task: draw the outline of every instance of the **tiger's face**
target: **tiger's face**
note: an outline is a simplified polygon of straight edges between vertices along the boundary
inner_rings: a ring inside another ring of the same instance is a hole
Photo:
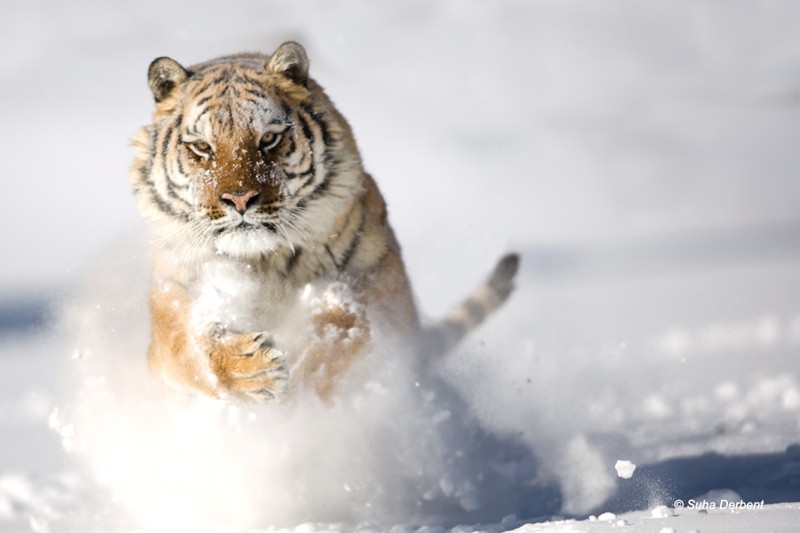
[[[301,46],[288,42],[271,56],[252,54],[225,57],[186,69],[170,58],[159,58],[150,65],[149,82],[157,103],[154,123],[149,129],[148,161],[139,168],[143,179],[134,183],[146,216],[152,220],[178,223],[189,242],[213,247],[215,252],[240,257],[258,256],[283,246],[292,248],[317,241],[355,193],[360,162],[353,143],[348,141],[349,131],[337,113],[330,113],[328,99],[308,76],[308,60]]]
[[[230,97],[207,94],[214,87],[198,87],[198,82],[188,81],[185,88],[181,116],[185,117],[178,126],[173,156],[177,172],[173,179],[175,195],[186,201],[187,214],[195,220],[200,231],[216,236],[217,251],[235,255],[247,255],[273,249],[280,240],[280,231],[288,232],[286,225],[291,223],[293,205],[286,177],[301,159],[310,160],[313,156],[307,142],[299,139],[287,113],[276,108],[275,99],[266,94],[233,102]]]

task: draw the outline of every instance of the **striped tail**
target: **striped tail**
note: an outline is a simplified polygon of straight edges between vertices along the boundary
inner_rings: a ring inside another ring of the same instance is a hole
[[[443,320],[427,328],[423,332],[422,347],[425,352],[435,355],[443,355],[453,348],[472,330],[481,324],[486,318],[506,301],[514,288],[514,278],[518,270],[520,258],[518,254],[509,254],[501,258],[494,270],[487,280],[472,291],[467,298],[451,310]]]

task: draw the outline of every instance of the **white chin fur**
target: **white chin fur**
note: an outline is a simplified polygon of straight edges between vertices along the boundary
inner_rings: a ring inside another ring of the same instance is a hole
[[[270,233],[266,230],[251,230],[247,231],[235,231],[221,234],[216,240],[216,249],[220,253],[236,257],[246,257],[257,256],[275,250],[278,246],[278,240]]]

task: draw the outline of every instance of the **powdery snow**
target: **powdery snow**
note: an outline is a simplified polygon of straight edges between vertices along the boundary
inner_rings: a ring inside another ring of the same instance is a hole
[[[9,201],[2,211],[4,260],[0,270],[0,532],[316,531],[426,533],[479,531],[788,532],[797,530],[800,462],[800,256],[797,67],[800,62],[800,7],[791,0],[762,4],[743,1],[686,6],[665,2],[410,2],[242,3],[139,3],[133,8],[87,0],[61,5],[13,0],[0,7],[0,49],[5,51],[3,114],[4,175],[38,192],[36,202]],[[424,314],[436,317],[468,290],[504,250],[522,251],[519,290],[497,316],[428,374],[419,375],[400,342],[389,340],[353,373],[341,398],[329,409],[308,398],[291,406],[241,407],[173,395],[150,377],[145,369],[147,248],[125,174],[132,155],[125,139],[148,119],[152,106],[145,75],[149,61],[166,53],[186,64],[241,50],[270,50],[287,38],[305,43],[316,76],[354,127],[367,167],[382,187]],[[67,284],[58,326],[43,331],[15,329]],[[614,468],[620,458],[637,466],[627,479]]]
[[[628,479],[632,477],[637,466],[630,461],[626,460],[617,460],[614,466],[618,476],[624,479]]]
[[[653,516],[646,512],[633,512],[607,519],[600,517],[594,520],[567,520],[523,525],[511,531],[518,533],[591,533],[617,531],[628,533],[666,533],[670,532],[725,533],[752,532],[788,532],[795,531],[800,517],[800,504],[775,504],[756,510],[729,510],[699,511],[684,510],[676,512],[674,516]]]

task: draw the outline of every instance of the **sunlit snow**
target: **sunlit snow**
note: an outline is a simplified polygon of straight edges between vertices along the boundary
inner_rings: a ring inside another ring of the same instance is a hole
[[[795,531],[800,514],[800,220],[800,99],[800,5],[790,0],[677,3],[628,1],[368,2],[140,2],[129,6],[88,0],[60,4],[14,0],[0,6],[3,174],[6,183],[0,273],[0,532],[430,532],[461,531],[576,532]],[[306,45],[312,72],[353,126],[366,166],[385,195],[423,314],[433,320],[470,289],[506,250],[522,253],[518,290],[503,309],[453,353],[420,372],[399,340],[387,339],[353,372],[333,406],[306,397],[289,404],[246,407],[175,394],[151,377],[146,369],[148,245],[126,175],[132,152],[127,139],[153,112],[145,74],[150,60],[166,54],[188,64],[244,49],[269,51],[288,38]]]

